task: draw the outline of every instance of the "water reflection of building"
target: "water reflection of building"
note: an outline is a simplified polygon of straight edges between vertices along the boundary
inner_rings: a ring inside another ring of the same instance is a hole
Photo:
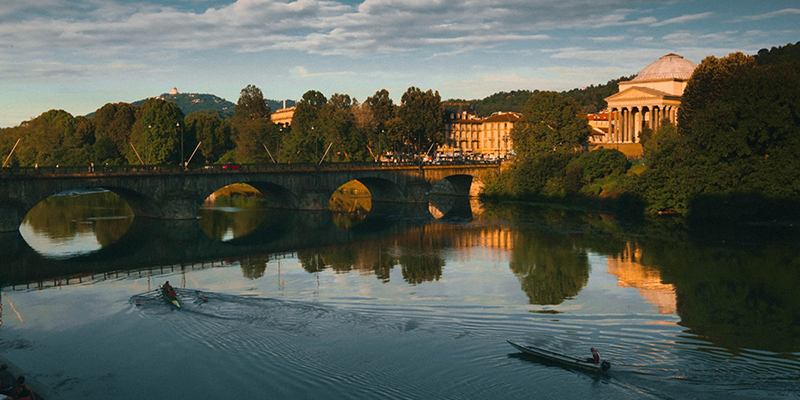
[[[455,228],[451,225],[445,224],[430,224],[425,227],[426,236],[431,235],[440,236],[445,240],[449,240],[447,247],[454,250],[453,259],[458,262],[464,262],[476,259],[472,251],[483,251],[483,249],[506,250],[513,250],[517,232],[511,229],[500,226],[489,225],[468,229]],[[491,262],[503,262],[508,261],[508,256],[502,252],[493,252],[489,254],[485,254],[478,258]]]
[[[677,311],[677,303],[674,285],[662,283],[660,273],[657,269],[643,265],[637,261],[641,259],[641,249],[634,244],[629,242],[626,246],[625,250],[616,256],[609,256],[607,269],[609,273],[617,276],[620,287],[631,287],[637,289],[642,297],[648,302],[658,307],[660,314],[671,314]]]

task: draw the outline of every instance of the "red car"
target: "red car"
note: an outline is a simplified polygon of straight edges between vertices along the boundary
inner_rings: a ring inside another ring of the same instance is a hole
[[[222,165],[222,169],[225,170],[241,170],[242,166],[241,164],[231,162],[227,162]]]

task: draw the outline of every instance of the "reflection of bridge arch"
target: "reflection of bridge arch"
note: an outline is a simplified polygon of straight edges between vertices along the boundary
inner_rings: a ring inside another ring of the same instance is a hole
[[[359,180],[374,193],[376,201],[416,203],[425,203],[433,184],[446,179],[456,195],[470,195],[475,179],[499,169],[498,165],[483,165],[419,166],[388,166],[338,165],[322,167],[298,166],[245,167],[242,171],[209,171],[164,172],[156,170],[96,172],[67,175],[51,174],[17,174],[0,176],[0,231],[16,231],[29,210],[41,201],[55,194],[78,189],[106,189],[118,194],[129,203],[136,216],[163,219],[195,219],[200,206],[209,195],[218,189],[234,183],[246,183],[261,191],[274,207],[305,210],[327,210],[329,197],[342,185],[353,180]]]
[[[264,221],[256,230],[245,236],[224,242],[213,240],[203,231],[195,220],[158,220],[136,217],[131,227],[119,240],[94,252],[66,259],[56,259],[43,256],[32,249],[19,232],[0,234],[0,252],[3,256],[0,260],[0,286],[26,282],[36,282],[54,277],[76,276],[87,272],[100,273],[121,270],[138,269],[153,265],[185,265],[212,260],[245,259],[249,257],[328,246],[355,240],[363,240],[397,232],[407,226],[421,223],[425,220],[413,221],[374,217],[352,230],[344,231],[334,226],[328,213],[318,212],[282,211]]]

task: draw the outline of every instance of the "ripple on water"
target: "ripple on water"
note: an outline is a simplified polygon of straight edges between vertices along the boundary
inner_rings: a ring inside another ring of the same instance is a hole
[[[515,313],[503,308],[447,306],[447,310],[421,306],[373,305],[336,306],[263,298],[207,293],[208,302],[196,301],[197,292],[181,290],[184,308],[176,311],[164,306],[163,301],[148,302],[137,308],[143,317],[163,320],[178,335],[200,343],[212,350],[218,350],[235,363],[247,358],[247,365],[257,365],[261,373],[270,376],[280,375],[281,388],[274,389],[288,396],[299,392],[327,393],[333,398],[358,398],[362,397],[407,398],[407,393],[425,393],[432,398],[460,397],[453,393],[479,398],[503,394],[508,398],[530,397],[531,385],[540,385],[534,392],[541,399],[558,392],[560,398],[587,396],[587,386],[556,387],[554,381],[575,379],[593,381],[593,377],[575,376],[572,372],[515,358],[516,351],[504,342],[510,339],[575,356],[588,355],[590,346],[600,349],[603,357],[613,362],[611,380],[599,381],[601,385],[613,386],[613,396],[600,395],[606,397],[704,398],[718,390],[735,397],[746,385],[749,395],[789,391],[800,367],[796,355],[778,355],[766,352],[744,351],[734,354],[703,339],[684,332],[672,316],[634,315],[547,315],[524,312]]]

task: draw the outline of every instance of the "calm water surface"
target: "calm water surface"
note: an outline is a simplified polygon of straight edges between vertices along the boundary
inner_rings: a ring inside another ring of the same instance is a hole
[[[110,193],[53,197],[30,213],[19,233],[2,235],[0,352],[67,399],[358,398],[419,399],[442,398],[678,398],[797,398],[800,385],[800,243],[792,227],[719,228],[687,226],[681,222],[622,223],[613,217],[523,206],[491,206],[444,198],[425,208],[385,214],[292,213],[265,209],[260,199],[241,196],[206,205],[196,221],[154,221],[134,219],[125,203]],[[506,338],[580,356],[588,356],[591,345],[613,364],[610,375],[600,376],[573,371],[525,357],[509,346]],[[178,289],[183,308],[174,309],[153,290],[168,279]]]

